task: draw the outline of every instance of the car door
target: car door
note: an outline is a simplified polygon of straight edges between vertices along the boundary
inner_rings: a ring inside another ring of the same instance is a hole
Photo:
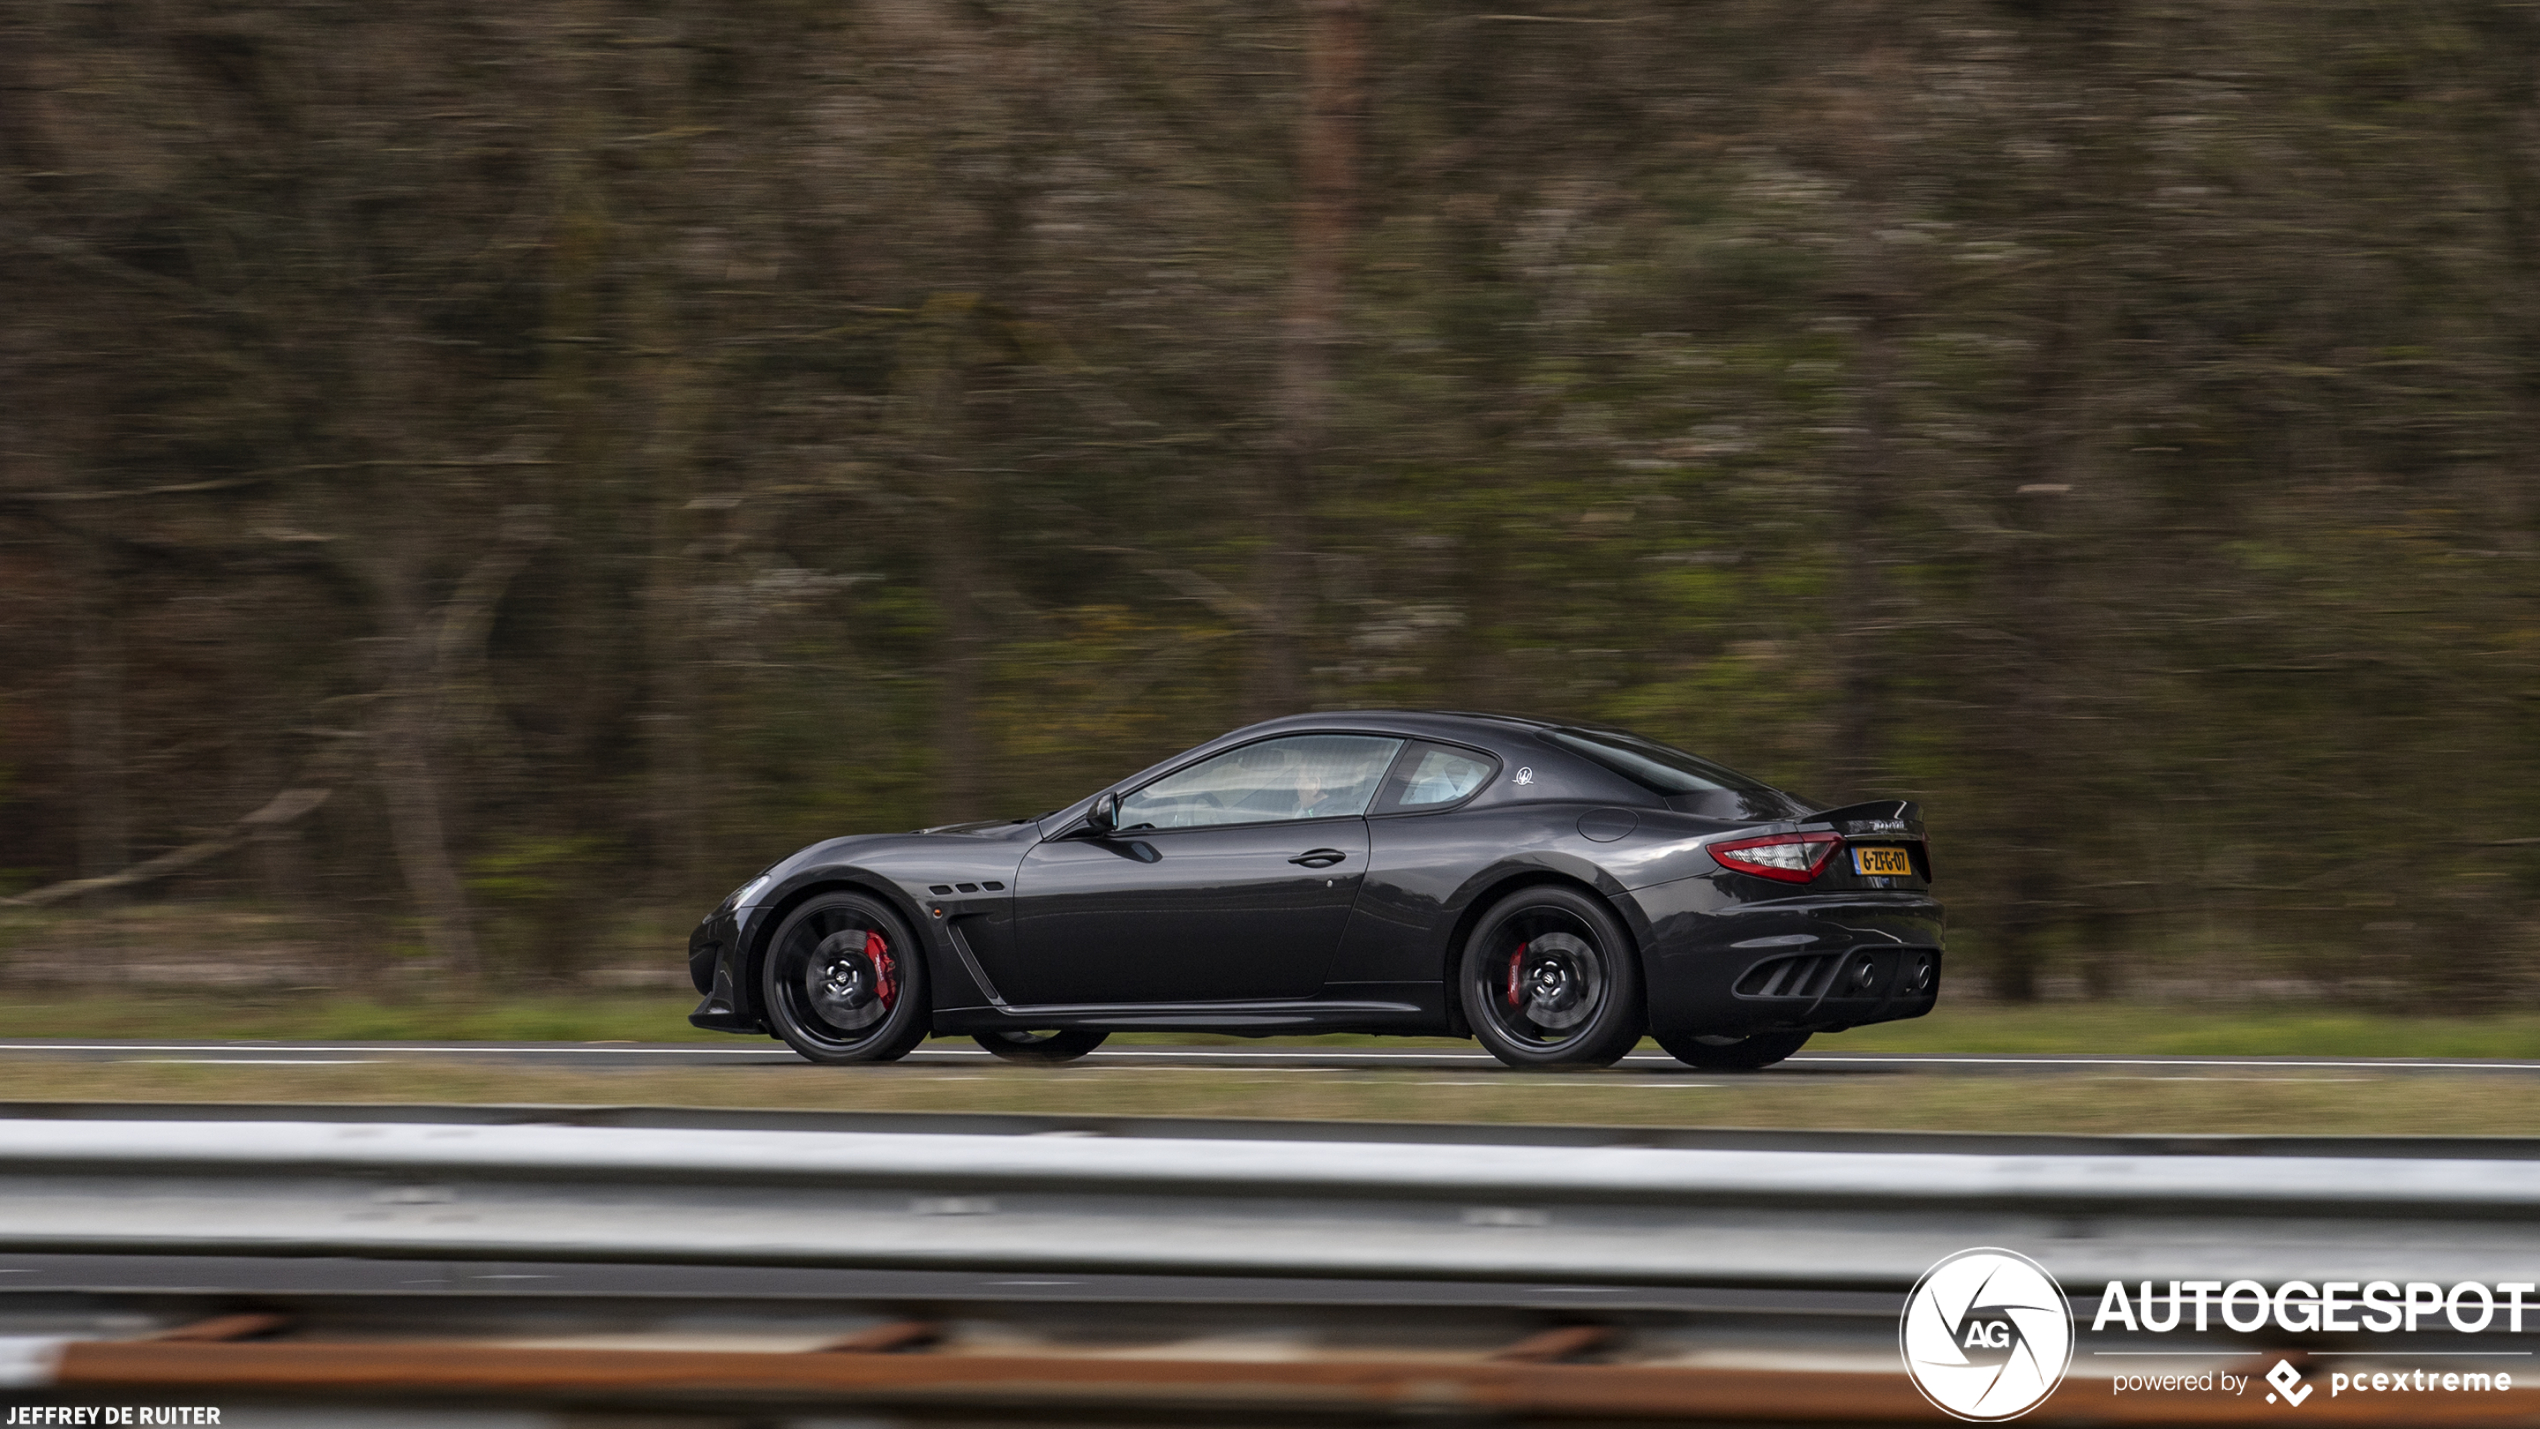
[[[1403,740],[1369,735],[1319,734],[1279,737],[1225,751],[1123,795],[1117,832],[1103,838],[1081,833],[1045,841],[1027,855],[1017,873],[1014,903],[1018,966],[1008,1002],[1046,1004],[1280,1000],[1311,996],[1324,982],[1368,863],[1366,811]]]

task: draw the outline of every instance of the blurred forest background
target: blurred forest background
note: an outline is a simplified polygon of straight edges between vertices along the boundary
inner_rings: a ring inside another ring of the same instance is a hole
[[[0,26],[0,887],[18,969],[258,939],[298,949],[295,977],[395,988],[549,986],[623,964],[678,968],[693,916],[769,860],[818,835],[1044,811],[1233,723],[1306,707],[1489,708],[1624,723],[1823,799],[1897,793],[1926,803],[1961,963],[2000,996],[2306,996],[2487,1008],[2522,990],[2540,944],[2540,509],[2540,9],[2524,0],[1542,0],[974,0],[141,3],[20,0]]]

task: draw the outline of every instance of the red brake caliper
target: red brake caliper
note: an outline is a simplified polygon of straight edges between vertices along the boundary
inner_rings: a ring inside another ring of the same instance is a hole
[[[878,932],[869,931],[864,951],[876,969],[876,997],[886,1008],[892,1005],[895,990],[894,965],[884,941]]]
[[[1506,988],[1506,1002],[1512,1009],[1520,1006],[1520,979],[1523,957],[1531,941],[1522,944],[1512,953]]]

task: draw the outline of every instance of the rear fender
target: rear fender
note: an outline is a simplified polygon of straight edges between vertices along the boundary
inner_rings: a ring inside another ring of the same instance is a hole
[[[1633,955],[1638,958],[1643,933],[1623,911],[1631,903],[1620,884],[1592,862],[1555,851],[1541,851],[1510,858],[1465,882],[1448,906],[1453,913],[1441,955],[1443,1002],[1451,1036],[1472,1035],[1463,1017],[1457,983],[1466,946],[1482,914],[1500,898],[1517,888],[1545,883],[1577,886],[1594,894],[1617,912],[1635,943]]]

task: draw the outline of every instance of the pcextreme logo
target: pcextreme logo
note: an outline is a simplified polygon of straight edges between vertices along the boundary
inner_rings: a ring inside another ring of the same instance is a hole
[[[2040,1264],[2014,1251],[1990,1247],[1965,1250],[1941,1260],[1921,1277],[1907,1298],[1900,1325],[1900,1347],[1908,1373],[1919,1391],[1940,1410],[1963,1420],[1990,1422],[2015,1419],[2046,1399],[2064,1379],[2073,1358],[2075,1333],[2069,1304],[2058,1283]]]
[[[2279,1359],[2265,1378],[2275,1389],[2265,1397],[2268,1404],[2277,1403],[2280,1396],[2289,1406],[2298,1407],[2312,1394],[2313,1387],[2302,1383],[2299,1372],[2286,1359]]]

